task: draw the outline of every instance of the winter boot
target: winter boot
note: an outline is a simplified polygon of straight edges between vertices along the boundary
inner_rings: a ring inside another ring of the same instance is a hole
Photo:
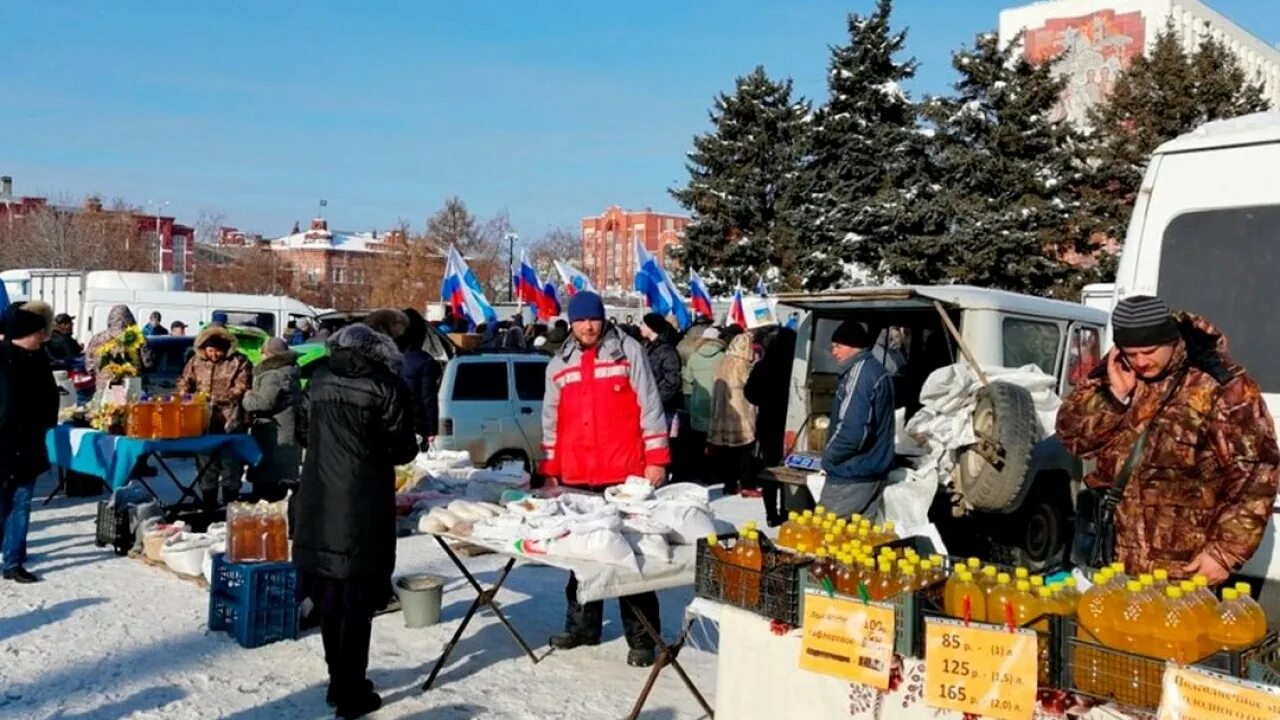
[[[584,646],[594,646],[599,645],[601,639],[588,637],[579,633],[571,632],[564,632],[553,635],[549,640],[549,645],[555,649],[564,650],[569,650]]]
[[[656,658],[655,649],[650,647],[630,648],[627,657],[627,664],[632,667],[643,668],[649,667],[653,665]]]

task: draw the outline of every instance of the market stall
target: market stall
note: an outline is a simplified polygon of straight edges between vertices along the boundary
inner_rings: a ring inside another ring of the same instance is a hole
[[[70,470],[102,478],[111,490],[117,490],[136,479],[159,504],[168,507],[147,478],[138,476],[134,471],[141,461],[153,460],[167,479],[181,494],[176,506],[189,499],[195,504],[201,501],[195,485],[209,459],[216,456],[228,457],[252,465],[261,461],[261,451],[250,436],[241,434],[221,435],[202,435],[182,438],[158,439],[128,437],[92,429],[63,424],[52,428],[46,435],[46,447],[51,464],[62,470]],[[185,483],[171,468],[167,461],[180,458],[197,460],[197,469]]]

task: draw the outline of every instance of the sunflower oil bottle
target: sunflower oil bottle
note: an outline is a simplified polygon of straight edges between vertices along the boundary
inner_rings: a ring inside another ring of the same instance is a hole
[[[740,597],[740,584],[739,579],[740,573],[733,558],[733,550],[722,545],[715,533],[707,536],[708,549],[717,561],[718,571],[717,578],[721,586],[723,595],[726,601],[731,604],[738,604]]]
[[[1096,572],[1093,578],[1094,585],[1082,595],[1079,605],[1076,639],[1109,645],[1111,636],[1110,627],[1112,617],[1109,613],[1109,599],[1115,588],[1111,583],[1111,570],[1107,568]],[[1105,695],[1104,688],[1107,684],[1102,673],[1102,659],[1099,651],[1085,644],[1079,644],[1076,650],[1073,672],[1073,684],[1088,694]]]
[[[988,590],[985,599],[986,611],[985,622],[992,624],[1005,624],[1008,620],[1008,613],[1012,605],[1017,589],[1012,585],[1010,576],[1006,573],[998,573],[996,585]]]
[[[1200,643],[1193,609],[1179,587],[1168,585],[1166,580],[1165,596],[1167,600],[1163,605],[1159,623],[1153,636],[1157,643],[1156,656],[1162,659],[1188,664],[1198,659]]]
[[[740,543],[742,549],[738,558],[741,569],[740,574],[743,600],[748,607],[757,607],[760,601],[761,583],[761,573],[763,566],[763,554],[760,547],[758,530],[753,528],[748,531],[744,542]]]
[[[1158,568],[1153,570],[1151,574],[1154,580],[1154,586],[1159,593],[1164,594],[1165,590],[1170,584],[1168,570],[1163,568]]]
[[[794,549],[795,543],[795,533],[799,517],[799,513],[792,511],[789,512],[787,521],[780,527],[776,543],[779,548]]]
[[[1251,623],[1251,632],[1255,638],[1254,644],[1260,642],[1265,638],[1268,628],[1266,613],[1252,597],[1252,589],[1248,582],[1239,582],[1234,586],[1239,596],[1239,601],[1250,619]]]
[[[873,585],[874,589],[871,594],[873,600],[882,601],[893,597],[897,594],[899,589],[892,562],[887,559],[882,559],[878,562],[876,575]]]
[[[1152,657],[1158,655],[1159,643],[1153,632],[1158,626],[1160,614],[1159,605],[1144,588],[1141,580],[1129,580],[1126,584],[1122,615],[1114,619],[1120,649],[1132,654]],[[1124,669],[1119,678],[1115,696],[1121,703],[1129,705],[1139,704],[1143,697],[1143,689],[1149,681],[1148,670],[1150,663],[1134,658],[1124,658]]]
[[[1024,627],[1041,613],[1039,600],[1031,591],[1031,583],[1027,580],[1018,580],[1015,585],[1015,591],[1011,598],[1013,608],[1014,624],[1019,627]]]
[[[1068,576],[1062,583],[1062,588],[1061,593],[1065,602],[1070,611],[1063,614],[1074,616],[1078,614],[1079,605],[1082,598],[1082,594],[1079,590],[1076,578],[1072,576]]]
[[[1251,597],[1242,598],[1239,591],[1233,587],[1222,589],[1222,603],[1218,606],[1216,619],[1210,633],[1211,638],[1216,650],[1242,650],[1257,644],[1266,634],[1265,624],[1259,629],[1253,615],[1251,604],[1255,604]]]
[[[949,616],[963,619],[965,615],[965,601],[968,600],[970,620],[982,622],[986,616],[985,593],[975,580],[972,573],[967,568],[961,567],[957,572],[960,579],[953,589],[950,598],[950,604],[946,609]]]

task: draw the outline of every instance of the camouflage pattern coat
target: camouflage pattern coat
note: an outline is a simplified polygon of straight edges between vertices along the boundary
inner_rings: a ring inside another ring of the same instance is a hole
[[[251,364],[246,356],[236,351],[236,343],[234,335],[223,327],[211,326],[202,331],[195,342],[196,351],[186,365],[177,385],[180,392],[189,394],[202,393],[207,396],[210,407],[210,432],[217,433],[239,431],[244,427],[246,418],[242,406],[243,399],[252,386],[253,377]],[[215,363],[205,358],[203,348],[212,337],[219,337],[230,344],[230,351],[222,361]]]
[[[1084,479],[1089,488],[1109,488],[1145,424],[1153,422],[1144,453],[1130,478],[1116,512],[1116,553],[1130,573],[1150,572],[1153,568],[1167,568],[1173,577],[1184,577],[1181,567],[1205,550],[1228,570],[1237,571],[1259,547],[1276,496],[1280,461],[1274,425],[1257,384],[1228,356],[1226,339],[1216,327],[1198,316],[1180,312],[1176,316],[1182,337],[1166,376],[1152,382],[1140,381],[1129,406],[1117,401],[1108,390],[1105,362],[1065,399],[1057,418],[1057,433],[1068,449],[1079,457],[1096,459],[1096,469]],[[1172,391],[1171,400],[1152,422],[1162,400]]]

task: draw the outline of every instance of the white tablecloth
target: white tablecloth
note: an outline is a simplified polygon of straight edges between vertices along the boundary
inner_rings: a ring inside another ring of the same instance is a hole
[[[578,602],[585,602],[615,598],[650,591],[657,591],[694,585],[696,548],[692,546],[672,546],[672,562],[666,563],[649,557],[637,556],[639,568],[638,572],[620,566],[587,560],[543,555],[529,556],[512,552],[509,546],[486,542],[442,532],[440,537],[474,545],[523,562],[560,568],[574,572],[578,580]]]

